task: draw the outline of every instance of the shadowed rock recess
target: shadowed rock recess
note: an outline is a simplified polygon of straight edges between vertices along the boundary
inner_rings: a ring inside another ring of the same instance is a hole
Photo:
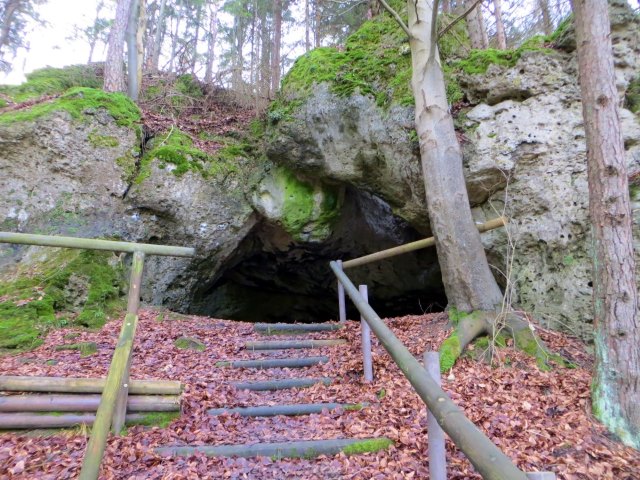
[[[146,262],[143,300],[178,311],[253,321],[314,321],[337,317],[336,285],[328,267],[329,260],[352,258],[430,235],[420,163],[407,84],[409,61],[402,34],[389,18],[367,21],[342,50],[319,48],[300,58],[284,80],[280,96],[269,109],[259,133],[245,134],[254,148],[216,156],[198,152],[185,135],[171,130],[141,143],[137,108],[124,97],[110,97],[90,88],[76,90],[46,105],[0,115],[0,230],[122,239],[129,241],[191,246],[197,249],[196,259],[150,257]],[[486,55],[464,60],[446,58],[451,100],[466,100],[464,108],[456,110],[456,122],[464,151],[465,172],[474,218],[479,223],[506,213],[511,226],[482,235],[499,284],[512,287],[514,302],[546,325],[590,338],[592,327],[587,180],[583,122],[569,25],[561,38],[548,38],[494,58]],[[367,282],[373,307],[383,316],[443,309],[446,303],[434,248],[357,268],[349,273],[356,284]],[[638,18],[620,6],[611,17],[618,86],[623,101],[621,113],[634,207],[640,202],[640,126],[636,99],[640,62]],[[37,264],[56,269],[55,250],[0,245],[0,280],[8,284]],[[82,309],[83,289],[75,277],[61,288],[76,310]],[[121,259],[114,254],[103,262],[121,270]],[[508,283],[503,274],[511,254],[514,258]],[[640,209],[634,208],[636,231],[640,222]],[[376,35],[384,51],[375,46]]]

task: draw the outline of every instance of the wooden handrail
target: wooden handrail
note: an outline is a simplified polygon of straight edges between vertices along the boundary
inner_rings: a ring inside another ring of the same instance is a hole
[[[5,243],[70,248],[93,250],[104,250],[108,251],[133,253],[137,251],[150,255],[188,257],[192,257],[196,254],[194,248],[149,244],[93,239],[73,237],[27,234],[7,232],[0,232],[0,243]]]
[[[434,237],[424,239],[398,246],[346,261],[342,263],[342,269],[350,268],[370,263],[376,261],[393,257],[402,254],[432,246],[436,243]],[[483,232],[504,226],[508,223],[506,217],[499,217],[477,226],[479,232]]]
[[[336,262],[332,261],[330,265],[339,282],[343,284],[346,292],[381,343],[435,417],[438,423],[456,445],[466,456],[485,480],[527,480],[527,475],[516,467],[510,459],[466,417],[462,411],[450,398],[368,304],[360,294],[355,286]]]

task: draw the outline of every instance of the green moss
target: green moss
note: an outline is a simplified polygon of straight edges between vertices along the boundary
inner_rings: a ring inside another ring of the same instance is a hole
[[[394,442],[388,438],[382,436],[382,438],[366,440],[359,441],[350,445],[346,446],[342,451],[347,455],[353,455],[360,454],[377,452],[381,450],[385,450],[394,444]]]
[[[174,341],[175,347],[179,349],[184,349],[198,351],[203,351],[206,349],[206,345],[204,343],[197,339],[189,337],[180,337]]]
[[[103,324],[107,314],[120,307],[120,293],[122,284],[123,270],[121,266],[112,266],[110,262],[114,255],[107,252],[63,250],[54,254],[44,263],[25,267],[0,281],[0,349],[23,350],[34,348],[39,345],[47,331],[67,325],[69,317],[75,324],[96,328]],[[66,289],[72,275],[81,279],[86,288],[85,297],[79,306],[72,305]]]
[[[384,399],[386,396],[386,389],[382,388],[384,389],[379,390],[376,394],[377,399],[380,400]]]
[[[81,120],[99,109],[106,109],[118,125],[132,127],[140,121],[140,110],[127,96],[121,93],[108,93],[97,89],[81,87],[77,87],[69,90],[63,95],[57,99],[36,104],[29,108],[5,113],[0,116],[0,124],[6,124],[16,122],[31,122],[57,111],[66,111],[75,119]]]
[[[555,43],[559,42],[572,32],[574,28],[573,21],[573,16],[574,15],[570,14],[561,21],[555,31],[548,37],[548,41]]]
[[[348,404],[344,405],[343,409],[346,411],[359,411],[368,406],[362,403],[358,403],[356,404]]]
[[[174,165],[171,170],[173,174],[179,177],[190,171],[197,172],[205,178],[214,178],[238,171],[235,163],[239,157],[246,156],[246,145],[231,139],[225,139],[226,144],[214,154],[209,154],[195,147],[191,136],[173,127],[171,130],[158,136],[150,142],[150,146],[140,162],[140,170],[134,182],[140,184],[151,175],[151,165],[154,160],[159,161],[159,168],[167,168],[168,164]]]
[[[309,235],[312,239],[324,239],[331,233],[331,228],[339,213],[339,192],[335,188],[319,185],[315,186],[298,178],[295,174],[285,168],[279,168],[275,175],[276,181],[283,194],[283,201],[280,221],[283,227],[295,240],[306,240]]]
[[[66,350],[78,350],[82,357],[90,356],[98,352],[98,348],[96,342],[80,342],[80,343],[61,345],[55,347],[55,351]]]
[[[180,416],[180,412],[151,412],[143,415],[143,419],[127,422],[127,425],[133,425],[156,426],[162,428],[167,428],[171,422],[179,418]]]
[[[231,366],[231,362],[229,361],[219,361],[215,363],[215,367],[222,368],[230,367]]]
[[[628,87],[625,96],[625,104],[627,108],[631,111],[636,114],[640,113],[640,76],[632,80]]]
[[[90,133],[88,137],[89,143],[93,146],[97,148],[114,148],[119,146],[120,142],[116,137],[112,136],[101,135],[94,130]]]
[[[454,331],[442,344],[439,350],[440,360],[440,370],[444,373],[448,371],[452,368],[462,352],[460,341],[456,331]]]
[[[448,316],[451,323],[456,326],[460,323],[460,321],[469,316],[470,314],[466,312],[459,310],[455,307],[450,307],[447,311]]]
[[[137,160],[130,152],[126,155],[121,157],[116,158],[116,164],[122,168],[122,178],[126,183],[130,183],[135,179],[137,171]]]
[[[40,97],[44,95],[51,95],[60,94],[73,87],[78,87],[101,88],[102,84],[102,79],[99,75],[95,67],[90,65],[75,65],[62,68],[54,68],[48,67],[36,70],[26,75],[27,81],[21,85],[15,86],[0,86],[0,93],[7,95],[16,102],[21,102]]]
[[[176,90],[184,95],[194,98],[199,98],[204,96],[203,91],[200,83],[198,79],[194,76],[189,74],[185,74],[178,77],[175,84]]]

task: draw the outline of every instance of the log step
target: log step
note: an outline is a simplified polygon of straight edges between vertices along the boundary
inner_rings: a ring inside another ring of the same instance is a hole
[[[82,378],[15,376],[0,376],[0,391],[37,392],[66,393],[102,393],[105,382],[105,378]],[[179,395],[183,389],[179,381],[155,380],[131,380],[129,386],[129,394],[152,395]]]
[[[33,394],[29,395],[20,395],[0,396],[0,412],[96,412],[100,402],[101,396],[97,394],[82,395],[76,394]],[[159,412],[178,411],[180,407],[180,397],[176,396],[138,395],[128,395],[127,412]]]
[[[268,350],[291,349],[299,349],[318,348],[346,344],[348,340],[342,339],[332,339],[328,340],[311,340],[295,341],[297,340],[289,341],[250,341],[245,343],[245,348],[249,350]]]
[[[248,445],[230,445],[212,446],[208,445],[196,446],[169,446],[156,448],[155,452],[161,455],[172,456],[188,456],[203,452],[206,456],[225,457],[237,456],[242,457],[266,456],[277,459],[286,458],[313,458],[323,455],[334,455],[343,452],[347,455],[380,451],[394,444],[391,440],[385,437],[378,438],[356,439],[338,439],[269,443],[260,443]]]
[[[77,426],[84,424],[90,426],[95,422],[96,413],[66,414],[61,415],[32,413],[0,413],[0,429],[7,429],[11,430],[22,429],[67,428]],[[143,414],[126,414],[126,422],[138,422],[145,418]]]
[[[257,360],[245,360],[221,361],[216,363],[217,367],[250,368],[260,369],[279,368],[303,368],[329,362],[329,358],[325,356],[317,356],[315,357],[291,358],[279,359]]]
[[[295,334],[315,332],[334,331],[339,330],[344,327],[339,324],[329,324],[319,323],[315,324],[285,323],[275,323],[271,324],[267,323],[257,323],[253,325],[255,331],[265,335],[276,334]]]
[[[246,382],[239,382],[233,383],[234,387],[240,390],[249,390],[258,391],[277,390],[295,388],[303,388],[310,387],[316,384],[321,383],[325,385],[330,385],[333,379],[324,377],[322,378],[302,378],[264,381]]]
[[[296,404],[249,407],[227,408],[210,409],[206,412],[211,415],[234,414],[236,413],[244,417],[268,417],[280,415],[293,416],[320,413],[324,410],[333,410],[340,408],[349,411],[358,411],[370,405],[365,402],[357,404],[323,403],[309,404]]]

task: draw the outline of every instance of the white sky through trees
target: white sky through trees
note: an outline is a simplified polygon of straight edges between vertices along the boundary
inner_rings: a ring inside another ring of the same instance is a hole
[[[24,74],[46,66],[59,67],[76,64],[86,64],[89,53],[89,47],[88,42],[80,40],[71,40],[77,27],[83,28],[93,24],[98,0],[48,0],[46,4],[36,7],[41,18],[48,23],[44,26],[31,23],[26,32],[29,50],[21,49],[12,63],[13,69],[9,74],[0,74],[0,84],[19,84],[25,80]],[[93,61],[103,61],[106,53],[106,47],[98,43],[93,57]],[[114,15],[115,8],[109,1],[100,16],[107,17]],[[288,31],[283,40],[283,51],[288,50],[286,37],[296,37],[296,33]],[[638,8],[640,0],[629,0],[633,8]],[[298,12],[294,12],[294,17],[298,16]],[[293,5],[300,3],[294,1]],[[225,20],[231,21],[230,17]]]

